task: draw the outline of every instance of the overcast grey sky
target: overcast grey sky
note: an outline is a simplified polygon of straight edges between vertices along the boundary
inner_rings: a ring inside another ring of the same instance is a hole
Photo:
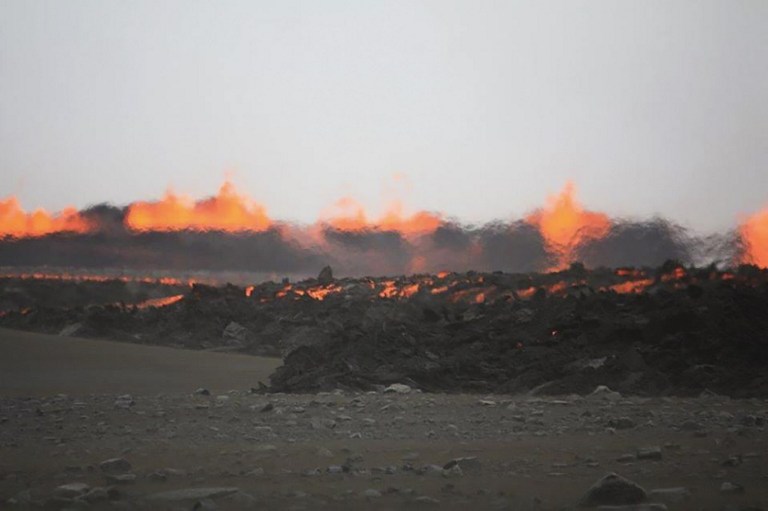
[[[468,222],[521,216],[572,179],[588,208],[637,217],[661,214],[699,230],[715,230],[735,225],[739,215],[768,205],[768,1],[724,1],[377,1],[74,1],[0,0],[0,197],[16,193],[25,207],[61,208],[107,201],[119,204],[160,197],[168,185],[197,197],[214,193],[228,171],[239,188],[266,205],[272,218],[311,222],[340,195],[353,195],[375,211],[392,192],[394,173],[406,174],[409,186],[397,185],[409,208],[441,211]]]

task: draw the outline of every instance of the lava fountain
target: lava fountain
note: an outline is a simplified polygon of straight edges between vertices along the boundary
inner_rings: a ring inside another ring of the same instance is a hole
[[[741,225],[739,229],[742,241],[746,246],[740,262],[754,264],[760,267],[768,268],[768,207],[751,216]]]
[[[26,237],[37,237],[60,232],[85,233],[91,230],[91,225],[76,209],[69,207],[57,213],[51,214],[43,209],[37,209],[30,213],[24,211],[16,197],[12,196],[0,201],[0,237],[8,236],[21,238]]]
[[[162,200],[153,202],[134,202],[128,207],[125,222],[129,228],[135,231],[177,231],[181,230],[243,232],[260,232],[269,229],[272,224],[264,206],[237,192],[233,184],[226,180],[215,196],[196,201],[170,191],[166,193]]]
[[[612,223],[606,214],[585,210],[575,198],[575,185],[569,181],[564,188],[558,195],[548,197],[546,206],[534,212],[526,217],[526,221],[539,229],[547,245],[547,250],[555,256],[557,261],[554,270],[563,269],[573,262],[576,249],[588,240],[597,239],[607,236]]]

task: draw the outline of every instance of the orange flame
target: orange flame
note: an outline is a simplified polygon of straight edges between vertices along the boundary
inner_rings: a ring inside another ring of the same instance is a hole
[[[196,201],[168,190],[161,201],[153,202],[135,202],[129,206],[125,221],[128,227],[137,231],[155,230],[160,231],[195,230],[201,231],[212,230],[234,232],[253,231],[257,232],[267,230],[272,223],[264,207],[244,195],[238,194],[231,182],[225,180],[216,196]]]
[[[323,215],[321,221],[334,229],[346,231],[361,231],[370,230],[393,231],[399,232],[405,235],[413,235],[429,233],[434,231],[442,224],[442,219],[439,215],[424,211],[420,211],[408,216],[403,213],[403,205],[398,201],[392,202],[383,216],[378,221],[369,221],[364,208],[358,201],[349,197],[344,197],[335,203],[333,207]]]
[[[768,268],[768,207],[748,218],[739,228],[740,234],[746,249],[741,262],[746,263],[751,263],[764,268]]]
[[[42,209],[37,209],[30,213],[24,211],[16,197],[12,196],[0,201],[0,236],[29,237],[41,236],[58,232],[69,232],[84,233],[91,230],[91,224],[84,218],[73,208],[66,208],[59,213],[51,214]]]
[[[606,214],[584,210],[580,203],[575,199],[575,185],[569,181],[559,195],[548,197],[547,204],[544,208],[529,215],[526,219],[528,223],[537,227],[540,231],[548,246],[558,257],[558,264],[557,269],[561,269],[573,261],[573,252],[582,243],[590,239],[598,239],[604,237],[610,229],[610,220]]]

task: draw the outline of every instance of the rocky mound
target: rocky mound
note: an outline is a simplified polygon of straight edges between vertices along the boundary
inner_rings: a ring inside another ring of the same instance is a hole
[[[10,312],[0,319],[0,326],[189,347],[284,355],[284,363],[270,379],[274,391],[315,391],[342,387],[366,390],[398,382],[430,391],[512,392],[531,391],[544,394],[585,393],[602,384],[624,393],[644,395],[696,395],[706,390],[738,397],[768,395],[768,380],[764,370],[768,357],[768,271],[745,266],[734,272],[687,268],[671,262],[657,269],[586,270],[578,264],[560,273],[532,274],[479,273],[424,275],[397,278],[334,279],[330,271],[301,283],[267,283],[246,288],[195,286],[187,294],[164,308],[115,305],[80,308],[36,308],[23,312]]]

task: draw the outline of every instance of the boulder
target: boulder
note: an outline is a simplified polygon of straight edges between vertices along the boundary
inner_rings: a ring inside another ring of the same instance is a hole
[[[585,494],[578,503],[583,507],[610,506],[638,504],[647,501],[647,494],[645,490],[635,483],[615,473],[609,473],[596,482]]]
[[[332,269],[330,266],[325,266],[320,272],[318,276],[318,282],[322,285],[326,285],[330,284],[334,281]]]

